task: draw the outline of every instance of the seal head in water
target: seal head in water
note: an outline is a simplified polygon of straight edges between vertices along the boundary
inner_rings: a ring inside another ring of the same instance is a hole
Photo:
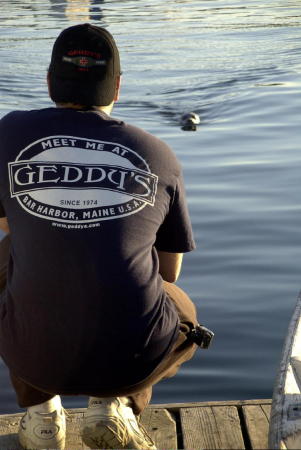
[[[182,130],[187,131],[196,131],[197,127],[197,126],[200,122],[200,118],[199,115],[193,112],[189,112],[191,113],[187,113],[182,116],[181,119]]]

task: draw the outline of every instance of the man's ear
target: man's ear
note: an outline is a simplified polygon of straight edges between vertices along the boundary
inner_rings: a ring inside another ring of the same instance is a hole
[[[116,85],[115,92],[114,102],[118,101],[120,96],[121,80],[121,76],[117,77],[116,81]]]
[[[49,97],[51,97],[50,90],[51,92],[51,84],[50,77],[50,73],[48,70],[47,74],[47,78],[46,76],[47,81],[48,91]]]

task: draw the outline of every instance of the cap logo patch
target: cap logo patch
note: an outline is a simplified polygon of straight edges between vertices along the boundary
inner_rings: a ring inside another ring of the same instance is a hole
[[[97,60],[91,57],[75,56],[73,57],[63,56],[62,60],[65,62],[73,64],[81,68],[87,68],[97,66],[105,66],[107,61],[103,60]]]
[[[100,59],[101,58],[101,54],[98,52],[91,51],[87,50],[70,50],[72,51],[68,51],[67,55],[70,56],[89,56],[96,59]]]

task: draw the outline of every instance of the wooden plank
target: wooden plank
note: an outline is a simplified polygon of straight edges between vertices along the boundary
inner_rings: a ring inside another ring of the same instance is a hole
[[[0,450],[18,450],[23,448],[19,445],[17,431],[18,433],[19,421],[23,414],[11,414],[13,415],[0,416]]]
[[[167,450],[174,450],[178,449],[177,442],[177,438],[176,423],[169,412],[165,409],[147,408],[141,416],[142,425],[144,425],[147,431],[156,444],[157,448]]]
[[[199,402],[192,402],[165,404],[151,404],[150,407],[157,408],[161,408],[166,409],[170,411],[177,411],[181,408],[185,408],[203,406],[237,406],[250,405],[248,404],[255,405],[263,405],[261,404],[271,405],[272,399],[251,399],[249,400],[227,400],[221,401]]]
[[[253,448],[268,448],[263,446],[266,439],[262,426],[264,422],[267,431],[271,406],[271,400],[261,399],[263,400],[249,400],[197,403],[173,404],[159,405],[150,405],[142,415],[142,422],[153,439],[156,443],[158,448],[163,448],[167,450],[174,450],[178,448],[176,424],[169,412],[175,412],[180,415],[183,433],[184,447],[189,450],[210,449],[244,449],[243,436],[240,427],[238,408],[242,408],[243,416],[245,420],[245,427],[249,434]],[[13,414],[0,417],[0,450],[20,450],[17,433],[19,422],[22,414]],[[85,408],[68,410],[67,425],[67,439],[66,448],[80,450],[86,449],[79,436],[79,428]],[[262,425],[257,425],[258,420]]]
[[[264,409],[261,405],[247,405],[242,407],[243,415],[245,420],[247,431],[251,445],[251,449],[268,449],[268,442],[269,420],[269,413],[268,409]]]
[[[202,406],[200,407],[184,408],[180,410],[184,447],[186,449],[192,450],[207,449],[213,450],[218,449],[245,449],[244,442],[240,426],[240,421],[237,408],[234,406]]]

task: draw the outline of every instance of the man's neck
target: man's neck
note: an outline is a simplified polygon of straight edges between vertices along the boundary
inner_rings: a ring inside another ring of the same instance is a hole
[[[72,103],[56,103],[56,107],[61,108],[67,108],[79,110],[85,109],[87,108],[86,106]],[[104,106],[96,106],[90,107],[94,110],[97,111],[101,111],[109,115],[111,114],[114,104],[114,102],[113,101],[110,105]]]

